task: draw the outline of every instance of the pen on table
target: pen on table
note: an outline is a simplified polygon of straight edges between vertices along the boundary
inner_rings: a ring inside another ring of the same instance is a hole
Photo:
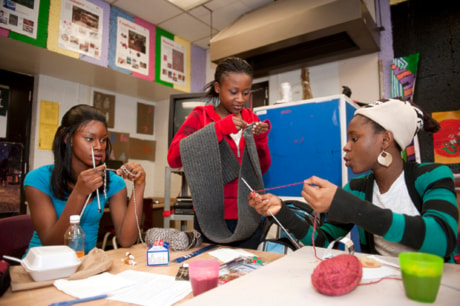
[[[211,249],[216,247],[218,245],[212,244],[209,245],[204,247],[193,252],[183,256],[176,259],[175,258],[175,262],[180,263],[188,259],[201,254]]]
[[[63,306],[72,305],[77,303],[81,303],[85,302],[92,301],[100,299],[103,299],[108,297],[108,294],[102,294],[100,295],[99,295],[83,298],[72,300],[58,302],[50,304],[49,306]]]
[[[224,263],[220,265],[220,269],[230,269],[234,266],[238,265],[242,263],[244,263],[245,259],[242,257],[238,257],[230,261]]]

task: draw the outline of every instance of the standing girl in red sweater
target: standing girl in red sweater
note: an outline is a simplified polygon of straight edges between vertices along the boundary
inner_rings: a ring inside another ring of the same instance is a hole
[[[180,149],[180,141],[213,122],[218,143],[227,142],[235,156],[241,165],[246,142],[241,133],[251,124],[252,131],[262,174],[267,171],[271,163],[271,159],[268,144],[268,134],[271,124],[267,121],[262,122],[250,109],[244,107],[251,94],[253,75],[252,67],[244,60],[236,57],[231,57],[223,60],[216,68],[214,81],[207,84],[205,98],[211,101],[208,105],[194,108],[174,137],[168,151],[168,163],[173,168],[179,168],[183,166]],[[238,220],[238,177],[224,185],[224,214],[225,222],[231,233],[235,230]],[[230,245],[255,249],[259,243],[261,232],[261,225],[251,236],[244,240],[227,243]],[[200,228],[206,227],[201,223],[200,218],[195,215],[194,225],[196,229],[202,233],[206,242],[210,240]],[[219,202],[214,205],[221,205]],[[192,198],[194,197],[192,189]]]

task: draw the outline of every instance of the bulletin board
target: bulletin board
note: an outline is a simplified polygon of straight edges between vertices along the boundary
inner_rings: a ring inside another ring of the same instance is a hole
[[[109,30],[110,10],[110,5],[102,0],[83,0],[78,2],[67,0],[55,0],[51,2],[49,10],[48,40],[47,44],[47,48],[52,51],[74,58],[80,59],[101,66],[107,67],[108,63]]]
[[[155,81],[168,87],[172,87],[181,91],[190,92],[190,42],[187,41],[160,28],[157,28],[156,37],[156,72]]]
[[[8,36],[13,39],[17,40],[33,45],[44,48],[46,48],[48,31],[49,9],[50,4],[50,0],[41,0],[35,2],[39,3],[38,20],[38,25],[36,34],[36,38],[25,35],[9,30]]]
[[[110,35],[109,58],[109,67],[118,71],[151,81],[155,79],[155,41],[156,29],[154,25],[136,17],[134,17],[114,7],[111,7],[110,20]]]

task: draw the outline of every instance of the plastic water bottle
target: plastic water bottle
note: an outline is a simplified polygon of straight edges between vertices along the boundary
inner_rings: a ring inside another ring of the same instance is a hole
[[[66,231],[64,235],[64,243],[70,247],[70,248],[74,249],[78,257],[83,257],[85,254],[85,248],[84,250],[85,242],[85,234],[80,224],[80,215],[70,215],[70,225]]]

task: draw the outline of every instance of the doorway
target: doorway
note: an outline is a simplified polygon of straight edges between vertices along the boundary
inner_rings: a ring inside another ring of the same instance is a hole
[[[32,104],[34,77],[0,69],[0,180],[0,218],[15,215],[27,213],[23,185],[23,180],[25,175],[28,171],[28,166],[30,143]]]

